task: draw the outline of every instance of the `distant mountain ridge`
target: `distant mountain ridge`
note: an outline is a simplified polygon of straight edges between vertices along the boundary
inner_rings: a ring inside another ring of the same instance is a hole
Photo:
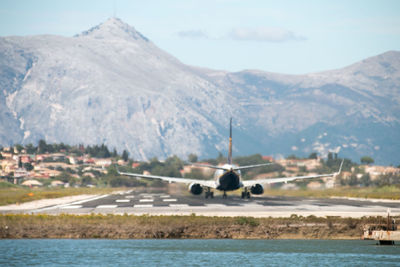
[[[392,51],[370,58],[341,69],[303,75],[289,75],[250,70],[233,73],[187,66],[158,47],[131,26],[116,18],[112,18],[101,24],[73,37],[46,35],[0,38],[0,145],[35,143],[40,139],[52,142],[95,144],[106,143],[110,148],[127,149],[134,159],[164,158],[174,154],[185,157],[190,153],[196,153],[202,157],[215,156],[219,151],[226,152],[229,117],[234,117],[234,151],[236,155],[255,153],[278,156],[291,154],[304,155],[316,151],[324,155],[329,151],[340,151],[340,155],[356,160],[365,155],[371,155],[378,163],[399,164],[400,132],[400,52]]]

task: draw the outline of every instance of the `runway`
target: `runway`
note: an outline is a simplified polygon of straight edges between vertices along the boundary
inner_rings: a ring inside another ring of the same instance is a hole
[[[90,213],[141,215],[145,214],[152,215],[190,215],[194,214],[208,216],[241,216],[264,217],[287,217],[293,214],[304,216],[308,216],[313,215],[318,217],[325,216],[357,217],[370,216],[386,216],[387,209],[390,209],[392,216],[400,216],[400,201],[394,201],[386,200],[382,201],[334,198],[327,199],[289,197],[271,197],[265,196],[248,199],[241,199],[240,197],[231,195],[226,199],[222,199],[221,195],[211,199],[205,199],[204,196],[184,195],[173,195],[162,193],[140,193],[130,190],[114,194],[96,196],[77,201],[66,203],[48,206],[40,208],[14,211],[5,207],[2,208],[2,213],[57,214],[92,214]]]

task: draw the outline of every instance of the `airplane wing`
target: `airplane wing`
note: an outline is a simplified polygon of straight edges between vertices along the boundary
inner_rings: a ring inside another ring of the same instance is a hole
[[[231,169],[222,166],[218,166],[203,164],[191,163],[191,165],[198,167],[203,167],[215,169],[225,170],[229,170]],[[257,167],[271,165],[276,163],[265,163],[263,164],[258,164],[254,165],[242,166],[234,167],[233,170],[239,170],[253,168]]]
[[[342,160],[340,167],[338,172],[333,173],[329,174],[314,175],[306,176],[284,177],[280,178],[272,178],[266,179],[254,180],[242,181],[244,187],[250,187],[256,184],[269,184],[283,182],[287,182],[297,180],[309,179],[313,178],[332,177],[339,175],[341,172],[342,167],[344,160]]]
[[[230,170],[221,166],[217,166],[205,164],[191,163],[190,163],[192,166],[201,167],[216,169],[223,170]]]
[[[272,165],[276,163],[262,163],[264,164],[249,165],[245,166],[241,166],[233,168],[233,170],[239,170],[253,168],[258,167]]]
[[[140,174],[132,173],[121,172],[117,170],[120,175],[130,176],[139,178],[156,179],[157,179],[171,183],[175,183],[192,184],[192,183],[196,184],[200,184],[200,185],[205,187],[216,188],[216,184],[214,180],[208,180],[190,179],[186,178],[170,177],[163,176],[149,175]]]

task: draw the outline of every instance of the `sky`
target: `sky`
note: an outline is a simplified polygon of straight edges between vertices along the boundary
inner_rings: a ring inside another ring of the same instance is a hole
[[[50,34],[72,36],[99,24],[114,16],[118,17],[135,28],[159,47],[177,58],[185,64],[219,70],[234,71],[252,69],[289,74],[303,74],[341,68],[366,58],[380,54],[390,50],[400,50],[400,0],[337,0],[333,1],[321,0],[316,1],[308,0],[297,1],[285,0],[276,1],[260,0],[98,0],[0,0],[0,36]]]

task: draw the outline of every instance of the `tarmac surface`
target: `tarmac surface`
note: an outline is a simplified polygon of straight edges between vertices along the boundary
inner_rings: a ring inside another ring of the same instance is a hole
[[[316,198],[255,196],[249,199],[242,199],[238,196],[230,195],[225,200],[221,196],[205,199],[203,194],[199,196],[189,195],[172,195],[164,193],[140,193],[130,190],[113,194],[81,197],[74,201],[67,200],[62,203],[49,201],[46,206],[22,205],[17,209],[13,205],[1,207],[0,213],[59,214],[84,214],[99,213],[103,214],[166,215],[189,215],[194,214],[208,216],[241,216],[264,217],[288,217],[293,214],[304,216],[314,215],[318,217],[327,216],[356,217],[371,216],[386,216],[389,208],[392,216],[400,216],[400,201],[390,200],[371,200],[340,198],[320,199]]]

